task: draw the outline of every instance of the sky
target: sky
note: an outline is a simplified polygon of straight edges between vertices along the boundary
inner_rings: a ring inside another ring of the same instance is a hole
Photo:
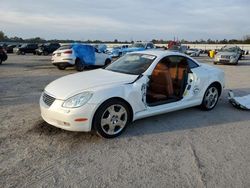
[[[0,0],[0,29],[9,37],[17,36],[22,38],[41,37],[47,39],[102,40],[144,40],[142,41],[157,39],[170,40],[174,38],[189,40],[197,40],[210,38],[214,40],[229,39],[242,39],[242,37],[250,33],[250,0],[163,0],[159,1],[155,0],[71,0],[66,1],[58,0]]]

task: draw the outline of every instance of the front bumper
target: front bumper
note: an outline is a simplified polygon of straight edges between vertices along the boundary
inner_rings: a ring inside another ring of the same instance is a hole
[[[231,59],[225,58],[220,58],[216,57],[214,60],[214,62],[223,63],[236,63],[238,60],[235,58],[229,58]]]
[[[96,109],[96,105],[92,104],[86,104],[81,107],[77,108],[63,108],[62,105],[64,101],[56,99],[51,106],[47,106],[44,102],[41,95],[40,100],[40,105],[41,115],[44,120],[48,123],[54,126],[65,130],[72,131],[76,131],[87,132],[91,131],[92,123],[93,116]]]

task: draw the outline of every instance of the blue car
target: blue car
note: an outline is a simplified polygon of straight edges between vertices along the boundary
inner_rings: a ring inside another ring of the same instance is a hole
[[[126,54],[127,53],[132,52],[141,51],[149,49],[154,49],[155,47],[153,43],[149,42],[138,42],[136,43],[135,43],[130,46],[124,47],[125,46],[119,47],[115,47],[111,50],[110,50],[109,54],[113,57],[119,57]]]
[[[127,48],[122,51],[122,55],[127,54],[125,53],[132,52],[141,51],[149,49],[154,49],[155,47],[153,43],[149,42],[148,43],[144,42],[138,42],[131,45],[131,46]]]
[[[128,49],[128,45],[123,45],[121,46],[114,46],[113,48],[109,48],[107,49],[107,53],[112,57],[118,57],[122,56],[123,52],[127,47]]]
[[[76,70],[79,71],[83,71],[86,66],[103,66],[111,63],[111,57],[107,54],[103,52],[100,51],[94,47],[90,45],[86,44],[69,44],[71,45],[67,45],[61,46],[57,51],[53,52],[52,59],[52,64],[58,67],[58,69],[63,70],[67,67],[71,66],[75,66]]]

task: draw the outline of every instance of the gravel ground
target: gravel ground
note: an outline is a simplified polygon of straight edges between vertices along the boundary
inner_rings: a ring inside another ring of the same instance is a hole
[[[140,120],[131,124],[123,135],[117,139],[107,140],[101,138],[92,133],[77,133],[64,131],[47,124],[41,119],[38,101],[43,88],[51,81],[61,76],[76,72],[73,68],[62,71],[58,70],[50,64],[49,57],[28,55],[24,56],[9,55],[9,59],[0,66],[0,89],[1,93],[0,104],[0,183],[1,187],[227,187],[250,187],[250,117],[249,112],[233,108],[227,101],[227,91],[232,88],[239,95],[250,94],[250,56],[240,62],[238,66],[224,65],[215,65],[225,70],[226,76],[226,88],[217,106],[213,111],[207,112],[200,111],[197,107]],[[202,62],[212,64],[211,60],[203,56],[198,58]]]

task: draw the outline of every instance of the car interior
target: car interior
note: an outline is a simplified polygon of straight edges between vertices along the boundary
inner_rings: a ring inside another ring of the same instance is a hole
[[[150,80],[147,88],[146,101],[149,106],[153,106],[177,101],[182,99],[187,83],[188,75],[191,71],[188,65],[187,58],[180,56],[169,56],[164,58],[157,64],[150,77]]]

